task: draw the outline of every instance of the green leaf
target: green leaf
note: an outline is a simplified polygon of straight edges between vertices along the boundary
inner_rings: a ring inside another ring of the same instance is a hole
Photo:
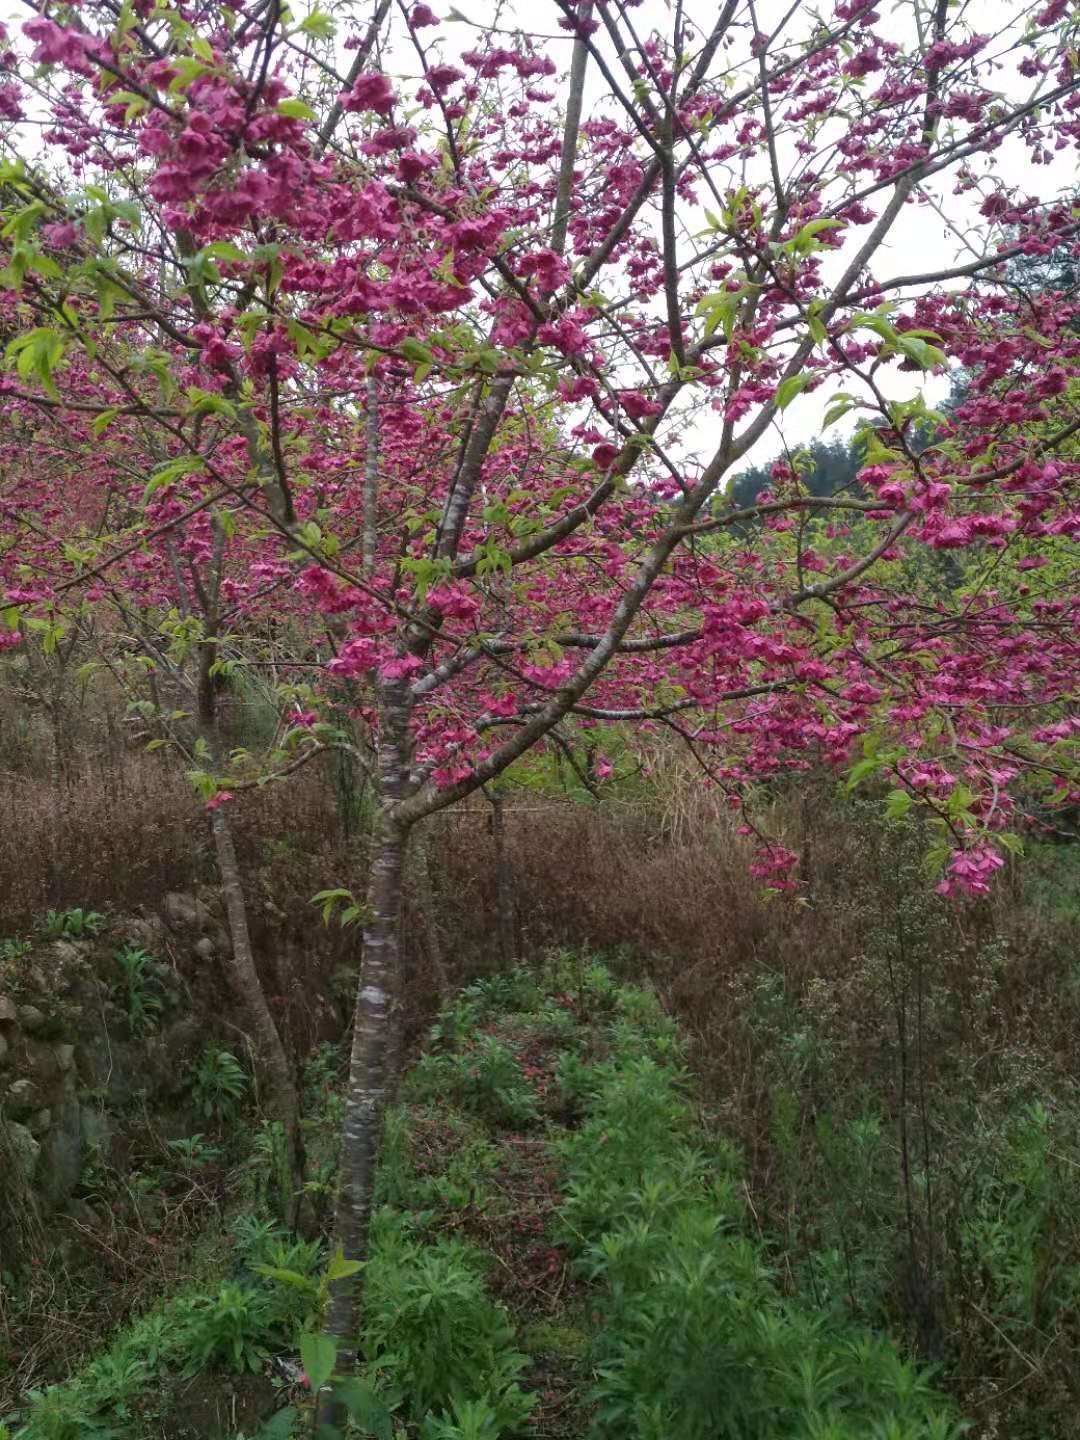
[[[49,327],[35,327],[11,340],[5,349],[5,357],[9,362],[14,361],[18,375],[24,381],[36,379],[51,398],[59,400],[59,393],[53,380],[53,372],[63,358],[65,347],[64,335]]]
[[[405,337],[399,347],[404,358],[414,362],[431,363],[435,357],[429,346],[411,337]]]
[[[167,463],[151,476],[144,490],[143,501],[144,506],[154,493],[191,473],[201,470],[203,466],[203,460],[197,456],[187,456]]]
[[[335,906],[340,902],[355,903],[352,892],[343,888],[337,888],[320,891],[313,897],[310,903],[323,906],[323,925],[329,925]]]
[[[232,241],[217,241],[207,245],[198,252],[199,256],[236,263],[246,262],[251,258],[248,254]]]
[[[858,402],[852,397],[842,393],[836,397],[833,403],[826,412],[822,422],[822,429],[828,428],[835,423],[851,410]]]
[[[462,355],[459,362],[462,366],[474,369],[489,375],[494,375],[497,371],[502,360],[500,353],[491,347],[484,347],[477,350],[468,352]]]
[[[811,371],[803,371],[782,381],[777,389],[775,397],[776,404],[779,410],[784,411],[790,404],[806,387],[814,377]]]
[[[170,93],[182,92],[191,86],[195,80],[208,73],[210,67],[193,56],[181,56],[173,57],[171,61],[172,68],[176,72],[168,87]]]
[[[317,1288],[311,1277],[285,1268],[262,1264],[257,1264],[252,1267],[256,1273],[281,1283],[303,1290],[311,1290]]]
[[[345,1407],[353,1421],[364,1431],[378,1440],[393,1440],[393,1424],[391,1412],[369,1384],[355,1377],[350,1377],[339,1384],[335,1389],[335,1395]]]
[[[186,391],[186,396],[189,403],[189,411],[190,415],[219,414],[231,419],[235,418],[236,412],[235,406],[223,396],[217,393],[204,391],[194,386],[189,386]]]
[[[336,1342],[324,1334],[306,1331],[300,1338],[300,1352],[302,1364],[307,1375],[312,1392],[317,1393],[331,1376],[337,1357],[337,1347]]]
[[[277,1412],[259,1431],[257,1440],[288,1440],[292,1435],[299,1416],[298,1410],[294,1407],[287,1407]]]
[[[340,1246],[329,1262],[326,1269],[326,1276],[331,1281],[347,1278],[359,1272],[363,1267],[363,1262],[359,1261],[346,1259]]]
[[[39,220],[45,217],[48,209],[42,201],[36,199],[14,211],[0,231],[0,238],[13,238],[18,242],[23,242],[29,239]]]
[[[286,117],[302,120],[313,121],[317,119],[316,113],[310,105],[297,98],[288,98],[278,103],[277,112]]]
[[[126,107],[124,120],[126,124],[139,115],[149,107],[149,101],[143,96],[128,90],[110,92],[109,101],[110,105],[124,104]]]
[[[807,223],[785,247],[800,255],[806,255],[825,247],[815,238],[821,233],[831,229],[844,228],[844,222],[838,219],[818,218]]]
[[[734,330],[739,308],[747,288],[745,286],[736,291],[728,291],[703,297],[698,303],[694,314],[705,319],[705,338],[710,337],[718,328],[722,328],[725,338],[730,340]]]
[[[853,328],[858,329],[870,329],[888,343],[895,344],[898,333],[884,314],[878,313],[856,312],[852,322]]]
[[[95,417],[90,426],[95,437],[100,437],[120,412],[117,408],[113,407],[104,410]]]
[[[895,789],[891,791],[886,798],[884,807],[887,820],[898,820],[904,817],[911,809],[914,802],[910,793],[904,790]]]
[[[943,351],[920,337],[909,334],[898,334],[895,342],[897,350],[925,371],[947,364],[947,357]]]
[[[816,343],[823,344],[828,340],[829,334],[821,315],[825,308],[825,300],[812,300],[806,308],[806,327],[815,339]]]
[[[300,32],[311,36],[317,39],[329,39],[333,37],[337,28],[336,23],[332,17],[324,12],[315,10],[302,21],[298,28]]]
[[[881,761],[877,758],[872,757],[863,759],[855,764],[849,773],[846,785],[848,791],[855,789],[862,780],[881,769]]]

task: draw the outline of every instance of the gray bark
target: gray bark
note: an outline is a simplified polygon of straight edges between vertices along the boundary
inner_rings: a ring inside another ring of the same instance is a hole
[[[397,823],[392,813],[405,787],[408,766],[410,697],[406,682],[384,681],[380,698],[379,753],[381,808],[375,829],[368,889],[368,915],[355,1011],[348,1089],[339,1158],[339,1186],[333,1240],[349,1260],[367,1259],[379,1140],[392,1083],[393,1032],[400,1016],[395,1001],[400,983],[402,882],[409,828]],[[324,1329],[337,1347],[337,1372],[347,1374],[356,1369],[362,1285],[361,1274],[334,1283]],[[319,1396],[318,1421],[338,1425],[344,1418],[329,1386]]]

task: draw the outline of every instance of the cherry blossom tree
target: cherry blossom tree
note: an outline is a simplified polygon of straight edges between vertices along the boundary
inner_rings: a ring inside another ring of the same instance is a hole
[[[346,740],[322,723],[321,706],[346,697],[378,786],[349,1086],[336,1236],[349,1259],[364,1258],[400,951],[401,884],[409,837],[429,816],[503,777],[535,748],[595,722],[677,734],[736,805],[748,782],[827,764],[888,783],[890,814],[920,805],[937,825],[941,889],[980,894],[1002,863],[1019,790],[1040,783],[1062,801],[1076,798],[1076,577],[1065,556],[1077,533],[1076,304],[1060,292],[1032,298],[1009,280],[1015,258],[1076,255],[1078,213],[1054,188],[1052,161],[1080,139],[1079,21],[1065,0],[1003,6],[998,25],[944,0],[775,5],[769,0],[649,8],[632,0],[557,0],[519,17],[507,5],[479,24],[405,0],[303,15],[274,0],[172,6],[160,0],[35,3],[1,59],[0,112],[7,122],[0,318],[7,341],[1,576],[13,622],[2,643],[114,591],[161,615],[200,592],[197,634],[208,681],[227,631],[241,658],[259,623],[279,624],[310,688],[310,712],[278,774]],[[865,458],[857,489],[815,496],[785,461],[750,507],[729,500],[731,481],[791,406],[859,421]],[[956,259],[898,265],[889,241],[921,224],[956,234]],[[336,1286],[328,1324],[346,1367],[354,1358],[358,1289],[351,1279]],[[218,816],[238,789],[205,724],[202,784]],[[973,559],[967,588],[926,587],[918,557],[947,551]],[[754,870],[774,889],[797,886],[797,857],[762,835]],[[48,484],[18,435],[60,435],[64,480]],[[934,411],[924,387],[962,365],[967,398],[949,413]],[[1053,590],[1013,578],[1052,551]]]

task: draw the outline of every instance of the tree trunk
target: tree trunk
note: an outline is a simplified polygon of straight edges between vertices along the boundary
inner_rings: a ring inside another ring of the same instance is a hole
[[[380,809],[373,831],[373,848],[367,888],[367,919],[355,1012],[348,1092],[339,1155],[339,1184],[333,1243],[350,1262],[367,1260],[377,1160],[383,1117],[392,1080],[393,1030],[399,1014],[395,1001],[400,983],[402,882],[410,825],[398,823],[394,812],[405,791],[409,774],[411,694],[406,679],[385,679],[380,686],[378,758]],[[355,1370],[358,1350],[363,1271],[334,1283],[324,1330],[337,1348],[336,1372],[348,1374]],[[341,1425],[343,1413],[328,1385],[319,1396],[316,1419],[323,1424]]]
[[[245,1009],[268,1086],[271,1114],[284,1128],[286,1172],[282,1179],[284,1218],[294,1228],[301,1210],[304,1164],[298,1097],[294,1076],[276,1024],[270,1012],[254,960],[242,883],[231,831],[221,808],[212,811],[211,827],[232,945],[226,963],[232,986]]]
[[[390,1081],[391,1033],[396,1018],[394,1003],[400,964],[402,878],[408,833],[382,819],[377,835],[368,892],[369,920],[364,937],[362,966],[357,995],[347,1101],[341,1142],[339,1193],[333,1241],[349,1260],[366,1260],[379,1140]],[[361,1286],[358,1276],[336,1282],[332,1290],[325,1331],[338,1347],[337,1371],[348,1374],[356,1367]],[[342,1419],[330,1391],[324,1388],[319,1404],[319,1420],[334,1425]]]

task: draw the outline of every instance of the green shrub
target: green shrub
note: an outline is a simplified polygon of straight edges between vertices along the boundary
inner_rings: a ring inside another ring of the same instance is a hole
[[[429,1033],[430,1044],[436,1050],[454,1053],[460,1051],[473,1036],[480,1023],[482,1008],[479,1000],[474,996],[462,995],[442,1009]]]
[[[162,1008],[162,1000],[147,988],[147,969],[154,963],[153,958],[143,949],[130,946],[125,946],[114,953],[122,972],[124,987],[124,1002],[132,1032],[139,1035],[156,1027]]]
[[[57,1385],[43,1390],[31,1390],[27,1396],[30,1407],[27,1423],[15,1432],[15,1440],[117,1440],[117,1431],[90,1408],[93,1401],[74,1387]]]
[[[277,1327],[269,1294],[252,1288],[224,1283],[216,1295],[199,1295],[177,1302],[176,1317],[180,1330],[188,1375],[203,1369],[223,1368],[235,1372],[260,1371]]]
[[[484,1036],[461,1054],[424,1055],[419,1061],[406,1082],[405,1091],[407,1098],[416,1101],[448,1100],[496,1125],[519,1128],[535,1123],[539,1113],[536,1098],[510,1048],[492,1036]]]
[[[68,939],[80,939],[97,935],[105,925],[106,919],[103,914],[78,907],[63,911],[49,910],[41,922],[40,928],[45,938],[52,940],[63,938]]]
[[[497,1408],[483,1398],[475,1400],[454,1400],[451,1405],[452,1415],[427,1416],[421,1428],[421,1440],[497,1440],[506,1432]]]
[[[376,1203],[410,1212],[410,1223],[419,1224],[440,1213],[462,1210],[486,1199],[489,1175],[499,1164],[499,1153],[486,1134],[478,1117],[434,1106],[418,1107],[393,1106],[388,1109],[384,1121],[376,1186]],[[414,1138],[414,1132],[437,1135],[438,1149],[430,1154]]]
[[[199,1132],[189,1137],[179,1138],[168,1142],[168,1148],[185,1171],[196,1171],[221,1160],[223,1153],[221,1147],[207,1141],[202,1133]]]
[[[718,1146],[710,1159],[695,1146],[690,1108],[681,1097],[685,1076],[646,1057],[594,1065],[591,1084],[576,1071],[575,1080],[590,1109],[587,1119],[558,1146],[569,1172],[559,1219],[570,1247],[582,1248],[622,1222],[637,1218],[647,1210],[650,1215],[711,1193],[722,1210],[731,1209],[735,1164],[733,1152]]]
[[[519,966],[477,980],[463,990],[460,999],[464,1004],[474,1007],[480,1018],[532,1013],[539,1009],[544,999],[543,992],[533,972],[525,967]]]
[[[528,1361],[515,1347],[513,1330],[504,1310],[487,1297],[476,1254],[460,1243],[442,1238],[427,1246],[409,1237],[398,1218],[384,1210],[377,1218],[372,1258],[366,1272],[364,1350],[371,1370],[392,1409],[401,1407],[414,1422],[480,1397],[493,1412],[494,1436],[514,1429],[524,1421],[534,1401],[515,1382]]]
[[[216,1046],[211,1046],[206,1049],[192,1073],[190,1079],[192,1098],[199,1112],[206,1118],[220,1123],[234,1113],[249,1089],[249,1078],[242,1065],[232,1053]]]
[[[136,1402],[152,1387],[161,1368],[174,1362],[181,1352],[183,1337],[172,1307],[160,1307],[141,1317],[119,1335],[110,1346],[67,1383],[28,1393],[25,1424],[15,1432],[16,1440],[118,1440],[119,1435],[129,1436],[136,1413]]]

